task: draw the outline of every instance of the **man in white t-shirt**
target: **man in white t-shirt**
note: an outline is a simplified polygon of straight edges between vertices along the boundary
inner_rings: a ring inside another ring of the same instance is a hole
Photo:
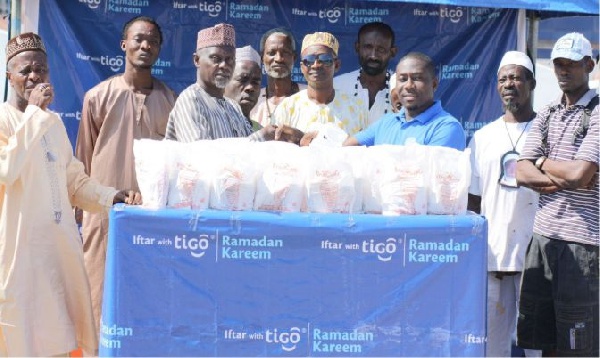
[[[392,112],[393,106],[391,89],[393,85],[390,79],[393,72],[388,70],[389,61],[398,53],[395,44],[395,34],[390,26],[381,22],[372,22],[364,25],[360,28],[354,46],[361,68],[354,71],[336,76],[334,80],[334,88],[347,90],[352,93],[354,97],[362,99],[363,103],[368,104],[368,125],[376,121],[387,113]]]
[[[511,342],[515,335],[520,282],[526,250],[533,231],[533,224],[538,202],[538,194],[531,189],[517,186],[515,174],[516,163],[535,114],[532,105],[532,94],[536,84],[532,62],[525,53],[509,50],[502,59],[498,71],[497,89],[505,110],[504,115],[480,129],[474,135],[469,144],[471,151],[472,178],[469,190],[469,209],[486,217],[488,221],[488,259],[487,334],[486,357],[511,357]],[[540,351],[527,351],[526,356],[541,356]]]

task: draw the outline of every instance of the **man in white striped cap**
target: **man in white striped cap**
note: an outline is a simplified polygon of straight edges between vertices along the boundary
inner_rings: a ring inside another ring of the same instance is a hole
[[[536,84],[532,61],[524,52],[509,51],[503,57],[498,68],[497,77],[497,90],[504,108],[504,114],[476,132],[470,142],[472,174],[471,184],[469,190],[469,209],[485,216],[488,220],[487,317],[486,357],[510,357],[512,341],[515,334],[521,274],[524,265],[525,251],[533,231],[533,220],[537,208],[538,194],[529,188],[517,187],[515,172],[516,161],[523,147],[535,113],[532,106],[532,94]],[[541,351],[526,351],[526,356],[540,356]]]
[[[225,89],[224,96],[232,99],[240,105],[243,114],[252,126],[254,130],[258,130],[261,126],[257,123],[250,120],[250,113],[256,104],[260,93],[261,79],[261,63],[260,56],[257,51],[250,46],[241,47],[236,49],[236,55],[235,68],[230,82],[226,85]]]

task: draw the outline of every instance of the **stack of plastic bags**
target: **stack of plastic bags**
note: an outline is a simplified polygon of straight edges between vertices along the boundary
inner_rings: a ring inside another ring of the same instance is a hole
[[[314,146],[302,147],[282,142],[251,142],[245,139],[221,139],[184,143],[143,139],[134,141],[134,151],[137,177],[145,208],[238,210],[333,213],[362,213],[392,215],[465,214],[470,176],[469,152],[442,147],[425,146],[414,144],[403,146],[345,147]]]

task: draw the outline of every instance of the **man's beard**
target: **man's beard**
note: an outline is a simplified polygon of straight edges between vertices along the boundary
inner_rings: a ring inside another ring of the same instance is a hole
[[[216,77],[214,83],[215,81],[215,86],[220,89],[225,89],[225,88],[229,82],[230,79],[228,78],[222,77],[218,76],[220,77]]]
[[[142,65],[138,65],[135,67],[142,69],[152,69],[153,65],[154,64],[140,64]]]
[[[505,111],[510,112],[516,112],[520,107],[519,103],[511,99],[512,100],[508,100],[504,105]]]
[[[291,69],[286,67],[285,71],[281,72],[282,71],[276,71],[271,69],[270,67],[268,68],[265,67],[265,71],[268,76],[272,78],[278,79],[285,78],[289,77],[291,73]]]
[[[383,63],[379,62],[375,62],[379,65],[375,67],[370,66],[366,65],[370,62],[369,61],[367,61],[362,64],[361,65],[362,71],[368,75],[373,76],[378,75],[386,71],[386,67]]]

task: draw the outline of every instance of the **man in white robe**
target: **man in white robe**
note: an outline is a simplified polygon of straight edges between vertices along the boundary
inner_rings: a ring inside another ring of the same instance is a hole
[[[49,80],[45,47],[40,37],[32,33],[24,33],[10,40],[7,46],[7,76],[13,89],[9,101],[0,105],[0,356],[43,356],[64,355],[80,346],[86,354],[95,354],[98,346],[90,298],[89,286],[83,263],[82,245],[71,206],[77,206],[85,210],[102,211],[117,202],[140,202],[139,194],[102,186],[85,175],[82,163],[74,157],[65,127],[59,116],[47,109],[53,98],[54,92]]]

